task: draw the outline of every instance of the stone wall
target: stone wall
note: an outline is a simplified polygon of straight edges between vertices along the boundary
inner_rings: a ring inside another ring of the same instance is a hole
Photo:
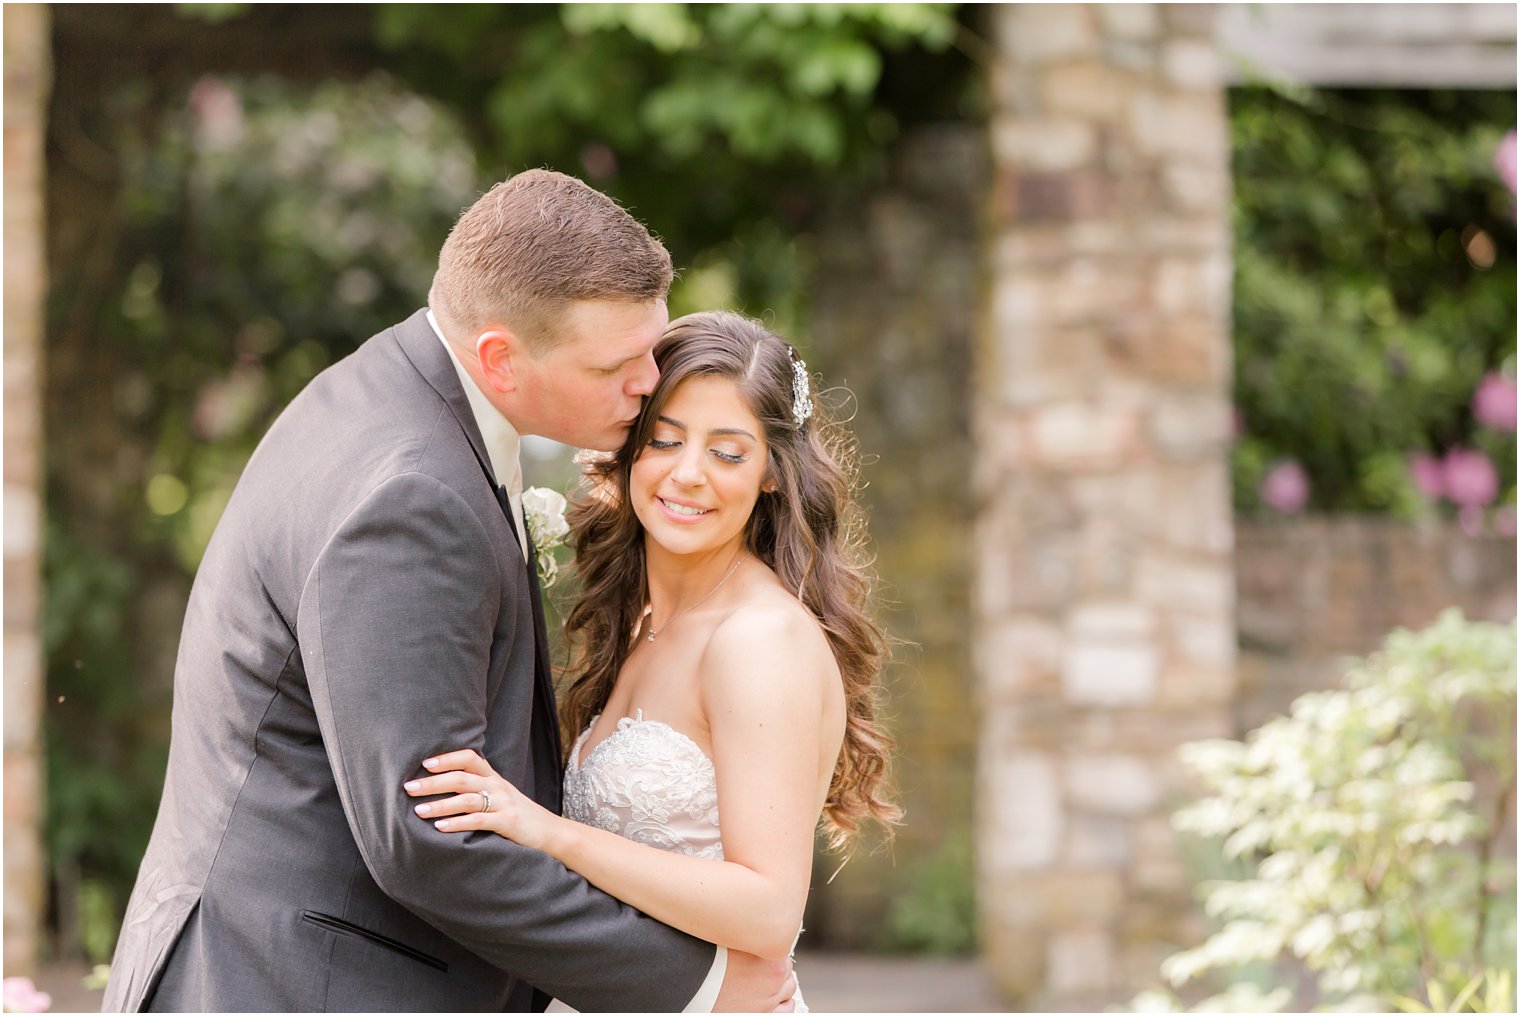
[[[908,818],[891,851],[859,850],[835,877],[839,858],[819,857],[806,922],[809,946],[862,947],[877,941],[889,903],[910,891],[917,863],[933,859],[941,849],[969,848],[976,747],[975,690],[968,633],[973,545],[969,387],[971,350],[982,281],[977,268],[980,201],[986,187],[986,143],[978,125],[917,127],[895,147],[885,179],[867,194],[842,195],[814,239],[817,262],[808,335],[797,337],[827,386],[845,386],[855,397],[848,408],[865,459],[862,479],[888,624],[902,641],[887,672],[887,722],[900,743],[895,772]]]
[[[1512,537],[1469,537],[1452,523],[1418,528],[1383,519],[1313,518],[1269,522],[1240,520],[1236,525],[1240,690],[1234,707],[1236,728],[1241,734],[1282,713],[1298,694],[1337,686],[1345,671],[1345,658],[1366,655],[1378,647],[1390,631],[1397,627],[1422,628],[1448,607],[1459,607],[1469,619],[1507,622],[1516,616],[1516,540]]]
[[[7,975],[33,973],[38,960],[44,902],[45,866],[41,837],[43,782],[40,718],[44,692],[43,658],[40,622],[43,537],[41,483],[41,343],[46,285],[43,213],[43,146],[50,77],[49,8],[40,4],[7,4],[4,9],[4,501],[4,970]]]
[[[986,963],[1012,1004],[1021,1008],[1099,1009],[1154,981],[1160,958],[1201,934],[1167,812],[1187,790],[1175,757],[1181,743],[1232,732],[1235,644],[1230,491],[1230,259],[1227,119],[1209,5],[1000,5],[993,14],[990,301],[974,368],[978,519],[974,626],[983,723],[976,825]]]

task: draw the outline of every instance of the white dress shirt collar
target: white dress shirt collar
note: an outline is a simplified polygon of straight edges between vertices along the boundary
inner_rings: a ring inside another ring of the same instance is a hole
[[[520,458],[521,437],[511,423],[492,405],[467,371],[453,348],[445,338],[430,308],[427,312],[427,320],[450,357],[459,377],[484,443],[491,470],[496,480],[506,491],[512,520],[516,530],[520,548],[527,554],[527,543],[522,505],[522,478]]]
[[[432,311],[427,309],[427,319],[449,356],[457,372],[483,440],[491,468],[496,480],[515,500],[522,494],[522,478],[520,460],[521,437],[511,423],[493,406],[465,368],[452,346],[444,337]]]

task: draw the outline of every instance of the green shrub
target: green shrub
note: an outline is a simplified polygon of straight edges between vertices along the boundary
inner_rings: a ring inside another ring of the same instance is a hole
[[[939,955],[969,955],[976,951],[975,875],[969,834],[961,832],[947,838],[935,853],[918,861],[908,872],[905,890],[893,897],[884,924],[875,944],[882,951],[925,953]]]
[[[1222,925],[1202,945],[1169,958],[1161,973],[1175,987],[1221,975],[1238,983],[1202,1008],[1281,1009],[1291,996],[1245,984],[1238,971],[1250,965],[1299,963],[1310,973],[1321,1005],[1389,1010],[1396,1006],[1444,1009],[1462,995],[1465,1007],[1499,1001],[1512,1011],[1515,958],[1514,857],[1504,849],[1513,843],[1515,778],[1516,626],[1467,622],[1454,610],[1423,631],[1394,631],[1381,652],[1351,669],[1345,689],[1307,694],[1293,704],[1290,715],[1270,721],[1242,741],[1207,741],[1184,746],[1183,757],[1212,793],[1174,815],[1177,829],[1221,842],[1223,855],[1242,866],[1242,874],[1202,885],[1205,911]],[[1176,1002],[1169,994],[1150,993],[1136,1000],[1137,1007],[1154,1010]]]

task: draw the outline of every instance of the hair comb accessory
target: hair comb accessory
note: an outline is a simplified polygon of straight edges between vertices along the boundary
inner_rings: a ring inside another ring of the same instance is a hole
[[[794,399],[792,408],[795,426],[800,430],[813,413],[814,408],[810,395],[810,382],[805,363],[792,351],[791,360],[794,376]]]

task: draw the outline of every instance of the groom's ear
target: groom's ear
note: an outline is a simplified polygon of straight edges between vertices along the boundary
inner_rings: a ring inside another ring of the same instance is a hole
[[[492,328],[480,333],[476,340],[476,350],[480,367],[487,384],[497,391],[505,394],[514,391],[517,386],[515,365],[519,357],[526,354],[525,346],[511,331],[501,328]]]

